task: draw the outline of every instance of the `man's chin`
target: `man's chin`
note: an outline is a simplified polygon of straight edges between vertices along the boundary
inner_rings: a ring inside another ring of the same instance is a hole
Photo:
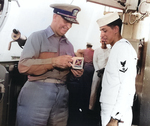
[[[59,33],[58,36],[64,36],[65,33]]]
[[[64,31],[60,33],[61,36],[65,35],[67,31]]]

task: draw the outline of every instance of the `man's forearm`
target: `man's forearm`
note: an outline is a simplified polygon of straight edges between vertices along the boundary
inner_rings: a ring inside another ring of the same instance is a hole
[[[26,59],[19,61],[18,68],[20,73],[22,73],[30,75],[40,75],[48,71],[49,70],[53,70],[52,59],[53,58],[49,58],[47,59]]]

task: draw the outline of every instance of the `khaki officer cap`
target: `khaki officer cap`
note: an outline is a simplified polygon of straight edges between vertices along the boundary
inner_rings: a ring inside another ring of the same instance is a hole
[[[79,24],[77,20],[76,20],[78,12],[82,9],[81,8],[77,6],[68,4],[51,4],[50,7],[54,8],[54,13],[55,13],[62,16],[64,19],[72,23]]]
[[[107,25],[120,18],[118,14],[118,12],[113,12],[115,13],[110,13],[105,15],[101,18],[97,20],[97,22],[100,28],[101,27]]]

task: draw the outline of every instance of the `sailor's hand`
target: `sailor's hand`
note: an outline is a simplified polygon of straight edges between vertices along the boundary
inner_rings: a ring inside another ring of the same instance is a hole
[[[52,63],[53,67],[56,67],[64,69],[67,68],[71,67],[71,64],[73,60],[72,61],[72,56],[68,55],[62,55],[64,56],[60,56],[52,58]]]
[[[109,122],[106,126],[118,126],[118,120],[111,118]]]
[[[104,40],[101,40],[101,45],[102,43],[101,47],[102,49],[106,49],[107,48],[106,44]]]
[[[71,71],[75,77],[81,77],[83,75],[83,71],[85,70],[81,69],[71,69]]]

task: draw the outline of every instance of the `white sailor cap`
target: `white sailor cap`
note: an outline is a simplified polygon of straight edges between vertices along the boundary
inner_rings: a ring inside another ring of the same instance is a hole
[[[79,24],[77,20],[76,20],[78,12],[82,9],[81,8],[77,6],[68,4],[51,4],[50,7],[54,8],[54,13],[55,13],[62,16],[64,19],[72,23]]]
[[[97,22],[100,28],[101,27],[107,25],[120,18],[118,12],[113,12],[115,13],[109,13],[105,15],[101,18],[97,20]]]

